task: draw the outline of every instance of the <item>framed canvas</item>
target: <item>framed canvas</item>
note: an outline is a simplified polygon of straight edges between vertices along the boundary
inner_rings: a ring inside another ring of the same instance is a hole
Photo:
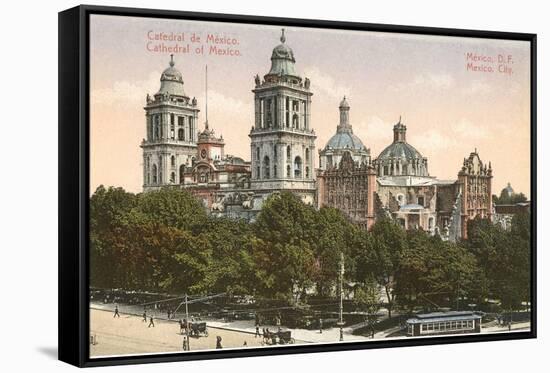
[[[59,13],[59,358],[77,367],[299,353],[528,338],[536,337],[536,35],[528,34],[107,7],[80,6]]]

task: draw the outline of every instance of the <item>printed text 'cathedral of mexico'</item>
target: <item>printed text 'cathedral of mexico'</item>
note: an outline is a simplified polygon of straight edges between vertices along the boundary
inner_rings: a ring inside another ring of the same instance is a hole
[[[490,219],[492,215],[492,167],[482,162],[476,150],[465,159],[456,180],[440,180],[428,173],[428,159],[407,141],[407,128],[400,118],[393,128],[393,141],[374,159],[369,150],[354,132],[350,116],[350,105],[345,96],[339,104],[340,122],[336,126],[336,132],[319,152],[319,164],[315,169],[315,144],[316,136],[311,118],[312,96],[310,81],[296,71],[294,51],[287,45],[283,29],[279,44],[272,50],[270,71],[261,78],[256,74],[253,90],[255,117],[250,134],[251,161],[226,154],[223,136],[218,137],[208,123],[207,112],[203,131],[197,129],[199,114],[197,99],[186,94],[182,75],[172,58],[168,68],[161,74],[159,91],[152,96],[147,95],[146,112],[146,136],[141,145],[143,152],[143,180],[145,192],[165,187],[185,188],[204,202],[205,207],[213,215],[253,220],[260,210],[264,201],[273,193],[289,191],[300,197],[303,202],[317,207],[328,206],[340,209],[350,220],[367,229],[378,219],[385,217],[393,219],[407,229],[419,228],[452,241],[467,236],[467,221],[477,216]]]

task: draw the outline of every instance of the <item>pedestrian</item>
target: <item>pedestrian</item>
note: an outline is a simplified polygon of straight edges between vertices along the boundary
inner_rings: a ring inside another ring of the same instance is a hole
[[[117,317],[120,318],[119,309],[118,310],[118,305],[115,305],[114,315],[113,318]]]
[[[259,337],[260,335],[259,330],[259,326],[257,323],[255,329],[256,330],[255,334],[255,338]]]
[[[143,313],[143,318],[142,322],[146,322],[147,320],[147,314],[145,309]]]
[[[152,315],[149,319],[149,323],[148,328],[152,327],[150,326],[155,327],[154,320],[153,322],[153,318]]]
[[[217,340],[216,343],[216,349],[221,349],[223,348],[221,343],[222,341],[222,340],[221,336],[217,336],[216,339]]]
[[[321,318],[319,318],[319,324],[320,332],[322,335],[323,331],[323,322]]]
[[[183,351],[187,351],[188,349],[187,338],[188,337],[184,336],[183,341],[183,346],[182,344]]]
[[[167,311],[167,319],[170,320],[171,312],[169,308]]]

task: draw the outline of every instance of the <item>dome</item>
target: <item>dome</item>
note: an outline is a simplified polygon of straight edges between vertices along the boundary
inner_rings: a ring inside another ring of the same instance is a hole
[[[354,133],[347,131],[345,132],[338,132],[331,137],[327,143],[325,149],[329,148],[336,149],[347,149],[364,150],[366,149],[364,145],[360,139]]]
[[[345,96],[344,96],[341,102],[340,103],[339,107],[342,108],[350,108],[350,106]]]
[[[325,149],[330,148],[336,150],[350,149],[357,150],[366,151],[366,148],[360,139],[353,132],[352,126],[349,121],[349,116],[350,106],[345,96],[344,96],[339,105],[340,115],[340,122],[335,133],[329,140],[326,145]]]
[[[287,75],[291,76],[298,77],[298,76],[295,70],[295,60],[294,56],[293,51],[289,46],[285,44],[286,39],[284,33],[284,29],[282,29],[282,34],[280,39],[281,43],[273,49],[271,59],[272,63],[271,68],[267,75]]]
[[[160,78],[161,84],[158,94],[167,94],[179,96],[186,97],[184,90],[184,84],[181,72],[173,66],[175,65],[173,58],[173,55],[171,55],[171,60],[169,64],[170,66],[163,71]]]
[[[394,141],[382,151],[374,162],[375,166],[377,167],[379,176],[411,176],[428,177],[428,161],[411,145],[406,140],[406,133],[407,127],[402,123],[400,118],[398,123],[393,127],[394,137]]]
[[[422,155],[411,145],[405,142],[394,142],[383,150],[380,154],[377,160],[381,160],[393,158],[399,158],[409,160],[417,158],[422,159]]]

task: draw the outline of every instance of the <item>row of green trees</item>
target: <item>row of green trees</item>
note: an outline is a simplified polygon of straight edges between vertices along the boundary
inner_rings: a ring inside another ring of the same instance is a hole
[[[225,292],[254,295],[261,298],[286,300],[290,303],[307,301],[307,292],[313,288],[319,297],[334,297],[340,263],[340,253],[344,254],[346,283],[354,285],[359,299],[373,293],[374,286],[384,289],[387,299],[385,306],[390,313],[397,307],[408,311],[439,306],[450,306],[463,299],[480,305],[488,299],[498,299],[506,309],[518,309],[529,297],[530,232],[528,216],[515,216],[510,233],[485,220],[477,219],[471,222],[469,239],[459,243],[447,242],[419,230],[406,231],[390,220],[379,220],[368,232],[349,222],[340,211],[332,208],[315,209],[303,203],[291,193],[274,194],[264,204],[254,223],[208,216],[202,204],[186,191],[169,189],[135,195],[120,188],[105,188],[100,186],[92,196],[90,202],[90,243],[91,285],[95,287],[175,293],[208,293]]]

